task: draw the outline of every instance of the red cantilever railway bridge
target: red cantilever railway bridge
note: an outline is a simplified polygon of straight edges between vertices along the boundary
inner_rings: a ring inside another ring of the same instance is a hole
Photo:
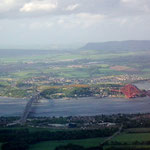
[[[119,89],[121,90],[112,89],[112,92],[117,92],[122,93],[128,98],[133,98],[141,96],[150,96],[150,91],[142,91],[135,86],[130,84],[128,84],[123,87]],[[28,102],[26,106],[22,116],[20,120],[14,123],[13,123],[9,125],[13,125],[17,123],[24,124],[26,122],[27,118],[28,117],[30,113],[32,108],[32,104],[40,99],[40,94],[38,91],[36,94],[32,96],[30,100]]]
[[[127,98],[133,98],[143,96],[148,96],[146,95],[150,96],[150,91],[143,91],[139,89],[135,86],[131,84],[128,84],[123,87],[119,89],[121,90],[119,90],[111,89],[113,90],[111,91],[123,93],[126,97]]]

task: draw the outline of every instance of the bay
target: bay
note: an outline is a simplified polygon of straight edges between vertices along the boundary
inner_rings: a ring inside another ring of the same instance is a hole
[[[108,97],[104,98],[86,97],[85,98],[71,99],[66,99],[68,100],[63,99],[45,100],[41,100],[43,101],[39,103],[32,106],[32,110],[31,114],[35,116],[48,116],[46,117],[53,116],[57,116],[55,117],[62,116],[90,116],[104,114],[113,114],[124,113],[128,114],[143,113],[150,113],[150,97],[146,97],[130,99],[120,98],[112,98]],[[28,100],[24,99],[20,99],[8,98],[0,97],[0,116],[21,116],[24,110],[26,104]],[[146,90],[150,89],[150,83],[146,81],[147,82],[142,82],[134,84],[137,86],[141,89],[146,89]]]

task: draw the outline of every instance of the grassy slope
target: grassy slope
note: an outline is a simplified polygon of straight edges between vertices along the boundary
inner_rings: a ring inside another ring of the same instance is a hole
[[[140,150],[142,150],[142,148],[150,148],[150,145],[116,145],[112,146],[106,146],[105,145],[104,150],[108,150],[106,149],[112,147],[119,148],[140,148]]]
[[[62,145],[66,145],[70,143],[83,146],[86,147],[90,147],[97,146],[102,142],[104,141],[104,138],[91,138],[91,139],[73,140],[57,141],[53,141],[39,142],[41,143],[31,145],[29,150],[42,150],[40,149],[49,150],[54,150],[57,146]],[[128,144],[131,144],[132,142],[139,141],[139,142],[146,141],[150,141],[150,133],[139,133],[142,132],[149,132],[150,130],[150,128],[132,128],[134,129],[125,130],[127,131],[117,136],[110,141],[116,141],[124,143],[125,141]],[[130,145],[130,147],[150,147],[150,145]],[[34,131],[40,130],[42,131],[46,129],[38,129],[30,128],[29,127],[30,131],[36,132]],[[132,132],[138,132],[136,133],[125,133],[129,131]],[[122,145],[116,145],[115,146],[119,147]],[[0,148],[2,144],[0,142]],[[107,146],[104,148],[108,147],[110,146]],[[54,130],[53,130],[54,132],[56,131]],[[128,145],[126,146],[129,147]],[[18,129],[20,129],[19,127]],[[123,146],[125,146],[124,144]],[[0,149],[1,150],[1,147]]]
[[[66,145],[70,143],[83,146],[86,147],[98,146],[104,139],[105,138],[101,139],[103,138],[94,138],[92,139],[88,139],[78,140],[74,140],[58,141],[53,141],[41,142],[37,144],[32,145],[29,150],[42,150],[40,149],[49,150],[54,150],[57,146],[62,145]]]
[[[146,141],[150,141],[150,133],[139,133],[143,131],[143,132],[147,132],[145,131],[149,132],[149,128],[137,128],[128,130],[129,131],[138,132],[136,133],[123,133],[117,136],[113,139],[110,141],[116,142],[116,141],[118,142],[130,144],[133,142],[139,141],[140,142]],[[133,148],[131,147],[138,148],[148,148],[146,147],[150,148],[150,145],[113,145],[114,148],[115,147],[123,147],[123,148],[125,147],[130,148],[128,147]],[[110,145],[106,146],[105,145],[104,150],[107,148],[112,147],[112,146],[108,146]]]
[[[66,145],[70,143],[80,145],[86,147],[98,146],[104,139],[102,138],[95,138],[93,139],[76,140],[58,141],[54,141],[50,142],[52,141],[43,142],[36,144],[32,145],[29,150],[42,150],[40,149],[49,150],[54,150],[57,146],[62,145]],[[150,141],[150,133],[123,133],[119,135],[110,141],[112,141],[125,142],[129,144],[136,141],[142,142],[143,141]],[[130,147],[136,147],[134,146],[139,147],[150,147],[150,145],[130,145]],[[110,146],[107,146],[104,148],[108,147]],[[118,146],[120,147],[119,144]]]
[[[127,134],[129,133],[124,133],[120,135],[119,135],[110,141],[126,142],[129,143],[137,141],[141,142],[144,141],[150,141],[150,133],[132,133],[134,134],[131,133]]]
[[[133,128],[125,130],[125,132],[132,133],[150,133],[150,128]]]
[[[0,150],[1,150],[1,147],[2,143],[0,143]]]

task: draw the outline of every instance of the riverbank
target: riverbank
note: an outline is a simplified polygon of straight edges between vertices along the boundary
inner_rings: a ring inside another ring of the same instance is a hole
[[[118,98],[125,98],[124,94],[123,94],[119,92],[114,92],[119,90],[123,85],[119,84],[109,84],[103,85],[103,83],[100,87],[92,85],[93,86],[87,85],[72,85],[61,87],[57,86],[53,87],[50,87],[46,89],[42,89],[44,90],[40,92],[41,98],[42,100],[43,98],[50,99],[62,99],[67,100],[72,98],[74,99],[90,97],[103,98],[107,97]],[[146,80],[142,81],[138,81],[133,83],[133,85],[137,86],[140,90],[150,90],[150,80]],[[29,95],[24,97],[20,96],[20,97],[13,95],[8,95],[10,94],[6,95],[8,96],[4,95],[0,97],[8,98],[25,99],[30,99],[32,95],[32,94]],[[65,87],[65,91],[64,89]]]

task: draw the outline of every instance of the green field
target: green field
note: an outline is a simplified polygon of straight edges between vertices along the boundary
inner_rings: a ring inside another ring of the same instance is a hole
[[[27,53],[21,53],[23,54],[17,56],[15,55],[10,55],[6,57],[0,57],[0,61],[2,66],[12,65],[12,63],[15,67],[15,69],[11,71],[10,70],[6,71],[8,76],[14,78],[31,78],[31,77],[40,75],[40,73],[48,74],[50,73],[54,73],[54,75],[59,77],[74,78],[86,78],[95,77],[106,75],[106,76],[123,74],[125,72],[112,70],[111,71],[110,66],[121,65],[139,69],[145,73],[143,74],[149,73],[149,62],[147,62],[147,64],[141,62],[136,59],[137,57],[142,56],[143,58],[147,56],[148,55],[143,52],[133,52],[107,53],[94,50],[90,50],[86,51],[82,51],[74,52],[75,51],[57,52],[41,53],[39,54],[37,53],[30,55]],[[69,67],[70,68],[67,67],[71,65],[80,65],[83,67],[79,68],[75,68]],[[133,57],[132,61],[131,63],[123,59],[129,57]],[[51,64],[56,63],[57,67],[52,65],[51,68],[48,64],[47,66],[41,63]],[[21,63],[21,66],[22,64],[24,69],[23,69],[17,66]],[[26,68],[23,64],[27,64]],[[91,63],[96,62],[96,65]],[[145,65],[145,67],[142,66]]]
[[[94,138],[92,139],[75,140],[59,141],[53,141],[41,142],[37,144],[32,145],[29,150],[42,150],[40,149],[49,150],[54,150],[57,146],[71,144],[69,143],[73,144],[80,145],[87,148],[90,147],[98,146],[100,143],[104,141],[104,138]],[[118,142],[130,144],[130,145],[125,146],[128,147],[137,147],[141,148],[146,147],[150,147],[150,145],[132,145],[132,143],[137,141],[139,142],[143,142],[150,141],[150,133],[135,133],[131,134],[127,133],[123,133],[119,135],[112,139],[109,143],[114,142]],[[109,147],[111,147],[106,145],[104,148],[105,149]],[[115,145],[115,147],[118,146],[116,147],[121,147],[121,145]],[[144,130],[145,132],[145,129],[141,129]],[[122,146],[123,147],[126,145]]]
[[[0,150],[1,150],[1,147],[2,143],[0,143]]]
[[[150,133],[150,128],[133,128],[125,130],[127,133]]]
[[[138,149],[146,148],[150,148],[150,145],[145,145],[147,144],[140,145],[140,143],[145,142],[146,142],[150,141],[150,133],[139,133],[143,131],[144,132],[149,131],[149,128],[136,128],[134,129],[130,129],[126,131],[129,132],[138,132],[136,133],[123,133],[115,137],[110,141],[109,142],[110,145],[108,145],[104,146],[104,150],[108,148],[114,147],[117,148],[140,148]],[[136,142],[141,142],[136,144],[135,144]],[[119,143],[122,143],[121,146]],[[112,144],[115,143],[114,145]],[[118,142],[118,145],[117,143]]]
[[[53,141],[41,142],[37,144],[32,145],[29,150],[53,150],[58,146],[62,145],[66,145],[70,143],[83,146],[89,148],[87,147],[91,147],[98,146],[102,141],[103,143],[104,138],[93,138],[91,139],[75,140],[58,141]]]
[[[148,54],[140,51],[136,52],[131,52],[127,51],[114,53],[112,52],[107,53],[103,51],[95,50],[86,50],[84,51],[42,51],[38,52],[34,51],[30,54],[29,51],[24,51],[20,52],[16,51],[11,55],[7,52],[8,53],[4,55],[0,55],[0,67],[4,70],[0,72],[0,81],[1,79],[0,88],[0,96],[4,96],[21,98],[25,98],[31,95],[33,87],[38,86],[36,87],[47,86],[52,86],[78,84],[90,84],[109,83],[132,82],[133,80],[130,75],[134,76],[135,74],[134,80],[140,79],[150,78],[149,59],[147,56]]]
[[[42,128],[28,127],[13,127],[14,130],[23,130],[28,129],[30,133],[31,132],[35,132],[48,131],[52,132],[63,131],[74,131],[75,129],[74,128],[72,129],[73,128],[67,129],[58,129],[46,128]],[[7,128],[3,129],[5,128],[0,128],[0,130],[8,130],[11,128]]]
[[[117,145],[113,146],[106,146],[105,145],[104,150],[107,150],[107,148],[113,148],[111,147],[120,148],[131,148],[129,149],[135,148],[139,148],[137,149],[142,150],[142,148],[150,148],[150,145]]]
[[[135,128],[131,129],[128,129],[124,131],[124,132],[119,135],[115,137],[111,140],[104,146],[104,150],[111,147],[115,147],[119,148],[122,147],[133,148],[150,148],[150,144],[149,146],[148,143],[143,143],[145,142],[149,142],[150,140],[150,133],[145,133],[150,131],[150,128]],[[55,150],[56,147],[60,146],[64,146],[68,144],[73,144],[82,146],[86,148],[99,146],[106,138],[91,138],[89,139],[71,140],[53,141],[48,141],[40,142],[36,144],[30,145],[30,146],[29,150]],[[31,131],[29,132],[43,131],[47,129],[39,128],[27,128]],[[57,131],[59,130],[54,130],[50,129],[50,131]],[[20,129],[24,129],[22,128],[14,128],[20,130]],[[129,132],[136,132],[134,133],[127,133]],[[2,144],[0,142],[0,148]],[[139,133],[142,132],[144,133]],[[73,130],[72,128],[71,130]],[[1,150],[1,147],[0,149]]]
[[[114,141],[121,142],[125,142],[130,144],[131,143],[137,141],[141,142],[146,141],[150,141],[150,133],[132,133],[134,134],[130,133],[124,133],[120,135],[119,135],[111,140],[111,141],[116,142]]]

